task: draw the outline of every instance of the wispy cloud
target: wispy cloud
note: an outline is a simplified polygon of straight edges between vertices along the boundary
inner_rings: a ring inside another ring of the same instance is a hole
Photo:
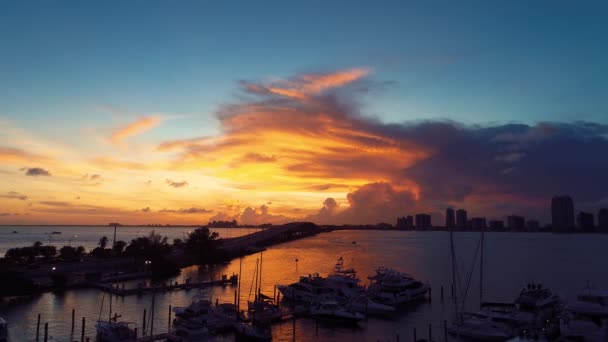
[[[39,167],[34,167],[32,168],[24,168],[26,177],[27,176],[51,176],[51,174],[49,171]]]
[[[3,195],[0,195],[0,198],[15,199],[21,200],[23,201],[28,199],[28,196],[24,195],[14,191],[10,191]]]
[[[163,121],[163,118],[159,116],[149,116],[147,117],[143,117],[123,127],[118,128],[112,133],[110,137],[110,141],[114,144],[121,144],[125,140],[129,138],[146,132],[152,129],[158,125]]]
[[[166,183],[170,186],[175,188],[179,188],[184,187],[188,185],[188,182],[186,181],[173,181],[169,179],[166,179]]]
[[[192,208],[172,209],[165,209],[167,208],[157,211],[160,213],[168,213],[187,214],[206,214],[213,213],[213,210],[203,209],[205,208],[190,207]]]

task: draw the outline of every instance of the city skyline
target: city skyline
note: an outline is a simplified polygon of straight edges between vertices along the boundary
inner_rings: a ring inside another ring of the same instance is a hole
[[[135,3],[84,4],[70,1],[53,4],[0,3],[0,37],[4,43],[0,76],[0,224],[106,224],[113,221],[128,224],[202,224],[214,220],[234,220],[247,224],[311,221],[321,224],[362,224],[391,223],[409,213],[428,213],[433,222],[445,222],[445,207],[467,208],[470,217],[486,217],[488,222],[516,215],[551,223],[550,199],[564,193],[575,199],[574,213],[591,212],[598,222],[598,209],[608,207],[608,160],[601,157],[608,149],[608,110],[604,94],[608,72],[603,3],[574,4],[559,1],[547,5],[511,2],[497,8],[490,3],[468,8],[447,1],[440,11],[402,2],[387,2],[384,7],[368,4],[273,4],[274,12],[252,4],[146,3],[145,11]]]

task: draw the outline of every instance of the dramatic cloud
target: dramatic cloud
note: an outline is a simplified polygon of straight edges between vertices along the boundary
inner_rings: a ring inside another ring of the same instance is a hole
[[[48,171],[42,168],[36,167],[32,168],[25,168],[25,175],[30,176],[51,176],[51,173]]]
[[[148,117],[143,117],[123,127],[119,128],[112,133],[110,137],[110,141],[115,144],[119,144],[126,139],[143,133],[155,127],[162,122],[162,118],[158,116],[150,116]]]
[[[213,210],[209,210],[202,208],[190,207],[192,208],[172,209],[166,209],[159,210],[159,213],[168,213],[187,214],[206,214],[213,213]]]
[[[0,195],[0,198],[15,199],[22,200],[27,200],[28,198],[27,196],[14,191],[10,191],[3,195]]]
[[[177,182],[179,181],[173,181],[169,179],[166,179],[166,183],[170,186],[175,188],[179,188],[184,187],[188,185],[188,183],[187,181],[183,181]]]
[[[7,147],[0,147],[0,162],[7,163],[26,163],[34,161],[45,162],[49,160],[47,157],[37,154],[26,151],[22,149]]]
[[[175,168],[204,170],[214,176],[233,181],[236,188],[244,190],[267,189],[295,194],[294,201],[303,200],[310,206],[310,192],[326,192],[331,195],[318,213],[308,217],[319,222],[376,223],[381,221],[394,222],[397,216],[423,211],[436,214],[449,205],[467,207],[473,214],[499,217],[513,213],[543,215],[546,220],[548,202],[555,193],[569,193],[578,201],[588,203],[596,202],[606,197],[605,189],[608,159],[602,157],[608,150],[608,126],[589,122],[520,124],[468,125],[450,121],[423,121],[389,124],[363,114],[360,100],[362,87],[348,86],[358,84],[370,73],[368,69],[362,68],[333,73],[300,75],[287,80],[268,83],[242,82],[246,95],[238,102],[222,107],[217,114],[222,134],[211,137],[198,137],[159,144],[158,150],[176,156]],[[267,208],[249,208],[239,214],[218,212],[217,219],[237,217],[250,223],[264,223],[272,219],[279,222],[287,216],[269,214]]]

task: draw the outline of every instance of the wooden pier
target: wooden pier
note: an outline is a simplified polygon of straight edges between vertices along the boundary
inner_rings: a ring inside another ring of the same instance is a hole
[[[153,286],[139,286],[135,288],[126,288],[122,285],[116,284],[116,285],[100,282],[89,282],[88,285],[117,296],[121,296],[138,295],[149,292],[166,292],[178,290],[186,290],[216,286],[233,286],[238,284],[238,275],[234,275],[228,278],[224,276],[222,279],[197,282],[173,283],[169,283]]]

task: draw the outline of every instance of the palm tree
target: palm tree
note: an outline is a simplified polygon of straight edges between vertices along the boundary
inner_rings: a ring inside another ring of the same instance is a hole
[[[98,245],[103,249],[105,249],[107,245],[108,241],[108,238],[106,236],[102,236],[104,237],[100,238]]]

